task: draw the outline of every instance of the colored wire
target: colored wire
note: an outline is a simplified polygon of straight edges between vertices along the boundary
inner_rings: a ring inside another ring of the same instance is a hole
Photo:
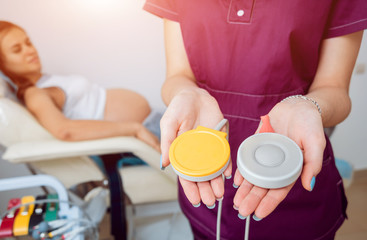
[[[93,234],[96,240],[100,238],[98,232],[97,227],[90,218],[83,208],[82,208],[78,205],[72,202],[68,201],[63,201],[56,199],[41,199],[43,200],[38,200],[31,202],[30,202],[24,204],[20,204],[7,210],[1,214],[1,219],[2,219],[10,212],[23,206],[27,206],[32,204],[51,203],[65,203],[78,207],[85,216],[87,219],[82,218],[80,219],[69,219],[68,222],[70,221],[75,222],[76,225],[78,221],[79,222],[82,223],[82,222],[87,223],[87,227],[81,227],[77,229],[84,228],[83,232],[84,231],[89,228],[93,230],[94,234]],[[60,225],[62,226],[61,222],[64,219],[54,220],[56,221],[60,221],[55,223],[56,226]],[[74,238],[76,235],[80,233],[78,230],[78,233],[74,235],[70,239]],[[52,225],[52,223],[50,227],[54,227]]]

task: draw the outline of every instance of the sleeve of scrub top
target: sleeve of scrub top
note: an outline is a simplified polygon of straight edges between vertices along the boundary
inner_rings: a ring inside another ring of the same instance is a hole
[[[168,19],[174,21],[178,22],[178,13],[176,10],[176,1],[172,0],[147,0],[144,5],[143,9],[159,17]]]
[[[325,38],[330,38],[340,36],[367,29],[367,0],[334,0],[330,13],[329,12],[328,27],[325,33]]]

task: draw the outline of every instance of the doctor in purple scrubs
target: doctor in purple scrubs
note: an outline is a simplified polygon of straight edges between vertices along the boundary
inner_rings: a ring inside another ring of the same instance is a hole
[[[223,174],[228,178],[223,182],[221,177],[205,182],[191,182],[180,178],[179,199],[181,207],[190,222],[195,239],[215,239],[217,206],[216,200],[224,196],[221,229],[221,239],[231,240],[244,239],[244,217],[251,217],[250,239],[312,240],[332,239],[346,217],[347,202],[341,178],[335,166],[332,148],[328,139],[324,134],[323,128],[336,125],[347,117],[352,106],[348,93],[350,79],[358,53],[364,29],[367,28],[367,0],[332,0],[314,1],[286,0],[282,1],[246,0],[147,0],[144,9],[164,19],[167,68],[166,80],[162,89],[162,96],[168,107],[161,121],[162,166],[169,165],[168,151],[171,143],[178,135],[199,125],[213,128],[223,118],[228,119],[230,124],[229,140],[231,148],[232,163]],[[270,116],[270,122],[276,132],[287,136],[295,141],[304,152],[304,164],[301,176],[295,183],[280,189],[265,189],[255,186],[244,180],[236,168],[236,153],[241,142],[258,130],[261,115]]]

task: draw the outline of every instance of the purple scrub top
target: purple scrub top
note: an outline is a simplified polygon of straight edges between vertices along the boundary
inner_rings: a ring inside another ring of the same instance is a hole
[[[236,153],[241,142],[255,132],[259,123],[260,116],[268,113],[276,103],[288,96],[298,94],[306,94],[314,78],[318,65],[320,45],[323,39],[345,35],[367,28],[367,0],[312,0],[308,1],[294,0],[273,1],[253,0],[147,0],[144,9],[163,18],[179,22],[181,27],[184,43],[189,61],[199,87],[205,89],[216,98],[223,114],[230,122],[229,142],[231,147],[233,170],[236,170]],[[301,240],[332,239],[346,217],[346,209],[347,203],[341,178],[336,168],[331,145],[327,138],[322,170],[318,176],[314,190],[310,193],[303,188],[299,178],[287,196],[269,216],[258,222],[251,220],[250,229],[250,239],[256,240],[263,239]],[[186,198],[181,187],[179,187],[179,199],[182,210],[189,220],[196,239],[215,239],[217,207],[211,211],[204,206],[195,209]],[[245,226],[245,222],[237,217],[237,211],[233,209],[233,198],[236,191],[232,186],[233,180],[226,180],[221,227],[221,240],[243,239]]]

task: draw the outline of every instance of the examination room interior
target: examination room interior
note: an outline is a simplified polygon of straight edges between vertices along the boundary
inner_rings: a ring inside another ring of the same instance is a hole
[[[136,91],[145,97],[152,108],[163,112],[165,107],[160,94],[161,87],[165,79],[165,63],[163,31],[163,21],[142,9],[145,0],[60,0],[56,1],[36,0],[0,0],[0,20],[10,21],[24,28],[38,50],[42,64],[43,72],[57,74],[79,74],[107,88],[119,87]],[[339,240],[358,240],[367,239],[367,129],[366,125],[367,113],[366,107],[367,97],[365,93],[367,88],[367,33],[366,31],[353,73],[350,88],[350,94],[353,106],[349,117],[335,128],[331,136],[331,140],[345,186],[349,204],[347,210],[348,218],[335,236]],[[158,203],[144,205],[144,211],[153,212],[149,217],[142,217],[134,222],[134,239],[192,239],[192,235],[187,221],[179,209],[177,202],[172,201],[167,205],[159,205],[173,210],[160,215],[153,216]],[[11,163],[1,158],[6,149],[5,145],[0,147],[0,180],[21,176],[28,176],[32,174],[24,163]],[[0,217],[6,211],[9,199],[22,196],[42,193],[43,189],[39,187],[4,191],[0,192]],[[110,234],[110,220],[108,210],[99,226],[99,239],[114,239]],[[0,122],[3,115],[0,110]]]

